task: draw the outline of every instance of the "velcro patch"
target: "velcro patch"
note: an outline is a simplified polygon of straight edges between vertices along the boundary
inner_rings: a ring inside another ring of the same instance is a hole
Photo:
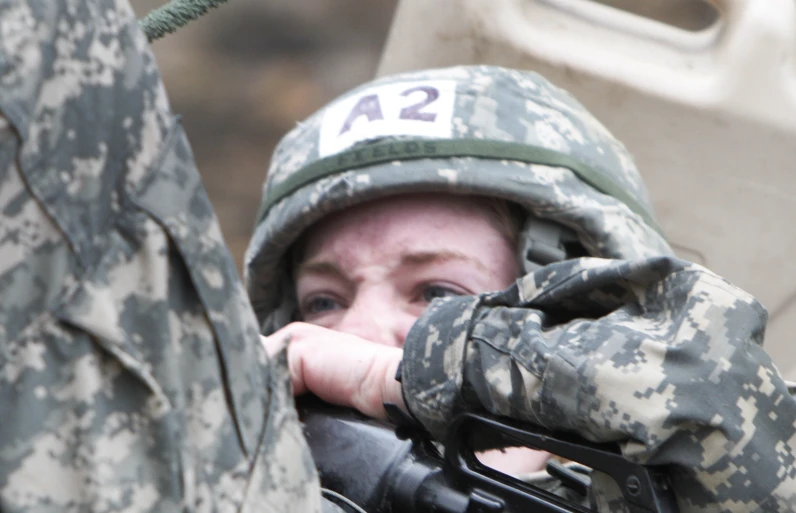
[[[411,136],[435,138],[450,138],[452,131],[452,120],[456,85],[454,81],[440,81],[417,81],[383,85],[369,88],[339,102],[326,110],[321,128],[319,144],[319,156],[324,157],[340,152],[361,141],[389,136]]]

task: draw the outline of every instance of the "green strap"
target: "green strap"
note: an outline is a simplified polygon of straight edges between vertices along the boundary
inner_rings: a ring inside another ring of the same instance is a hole
[[[421,139],[373,143],[356,147],[311,163],[272,188],[262,202],[257,218],[257,225],[261,222],[270,208],[279,201],[300,188],[317,180],[343,171],[396,161],[432,158],[474,157],[486,159],[520,161],[528,163],[567,168],[573,172],[582,180],[596,189],[620,201],[642,218],[651,227],[662,234],[661,230],[649,212],[621,187],[608,177],[569,155],[545,148],[519,143],[477,139]]]
[[[228,0],[171,0],[169,3],[151,11],[138,23],[146,35],[149,42],[153,41],[173,32],[203,15],[211,9],[219,6]]]

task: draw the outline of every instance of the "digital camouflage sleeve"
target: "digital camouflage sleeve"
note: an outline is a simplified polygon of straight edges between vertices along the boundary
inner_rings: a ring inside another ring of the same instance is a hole
[[[671,465],[674,487],[682,512],[796,512],[796,403],[761,345],[768,313],[754,298],[701,267],[668,257],[633,260],[578,259],[550,265],[522,278],[504,293],[436,300],[408,335],[402,367],[405,397],[412,413],[433,433],[440,436],[448,419],[459,410],[485,409],[493,413],[529,421],[551,429],[573,431],[594,441],[617,441],[628,459],[652,465]],[[609,509],[620,512],[621,504],[614,502]]]
[[[4,512],[256,511],[309,512],[322,509],[318,482],[290,397],[284,361],[267,362],[259,343],[256,321],[196,171],[187,139],[171,112],[151,53],[127,2],[110,0],[0,1],[0,457],[0,509]]]

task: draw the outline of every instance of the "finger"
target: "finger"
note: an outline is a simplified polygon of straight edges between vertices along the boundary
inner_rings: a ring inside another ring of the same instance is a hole
[[[277,334],[267,337],[260,335],[261,341],[269,358],[272,358],[287,347],[290,337],[288,336],[280,336]]]
[[[302,374],[302,381],[309,390],[328,402],[355,408],[366,415],[377,418],[386,418],[386,413],[383,406],[384,402],[392,402],[403,408],[403,402],[400,385],[394,378],[396,370],[402,356],[402,350],[377,344],[344,334],[336,333],[338,340],[330,341],[325,336],[322,340],[312,337],[292,343],[290,350],[298,366],[294,372]]]
[[[277,351],[286,344],[289,368],[294,395],[310,391],[328,402],[354,408],[371,417],[387,418],[383,405],[386,401],[395,404],[406,412],[400,385],[394,378],[402,356],[400,349],[385,346],[345,333],[310,324],[297,322],[290,324],[268,337],[263,338],[268,352]]]
[[[290,373],[293,395],[296,396],[306,393],[308,388],[305,382],[305,375],[303,365],[303,359],[301,356],[300,345],[296,344],[287,347],[287,357],[289,371]],[[288,336],[286,339],[289,343],[291,339]]]
[[[385,403],[391,403],[399,407],[405,414],[409,415],[409,411],[404,401],[401,383],[395,379],[398,368],[403,357],[403,352],[401,351],[400,355],[396,358],[389,362],[386,372],[385,378],[383,382],[382,397],[382,410]],[[384,414],[386,418],[386,412]]]
[[[300,359],[297,359],[294,355],[295,351],[291,351],[289,348],[291,341],[294,337],[283,329],[267,337],[260,335],[261,341],[270,360],[273,359],[282,351],[286,351],[286,358],[291,381],[292,395],[296,396],[306,392],[307,389],[304,383]]]

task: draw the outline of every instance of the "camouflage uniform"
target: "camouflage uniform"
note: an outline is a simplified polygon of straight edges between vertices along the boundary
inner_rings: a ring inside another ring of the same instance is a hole
[[[683,512],[783,512],[796,510],[796,467],[794,461],[796,406],[777,370],[761,348],[767,313],[755,299],[702,267],[676,259],[657,228],[642,181],[627,151],[573,98],[534,73],[479,66],[415,72],[376,80],[344,95],[290,132],[275,152],[264,189],[263,209],[247,254],[246,284],[262,328],[267,335],[290,321],[295,311],[293,285],[286,277],[288,247],[304,229],[327,214],[362,201],[415,191],[486,195],[522,205],[527,213],[518,254],[526,272],[508,291],[434,301],[408,334],[402,366],[404,398],[413,415],[437,437],[455,412],[481,409],[553,428],[577,432],[595,441],[617,441],[626,458],[653,465],[670,465],[674,489]],[[590,256],[538,266],[534,256],[566,247],[564,237],[547,241],[536,228],[546,221],[565,228]],[[624,509],[597,475],[599,501],[603,510]]]
[[[128,4],[111,0],[24,1],[0,2],[0,364],[0,511],[32,511],[320,511],[321,503],[318,481],[292,405],[284,359],[267,366],[253,314],[196,171],[191,152],[178,120],[171,114],[153,58]]]

